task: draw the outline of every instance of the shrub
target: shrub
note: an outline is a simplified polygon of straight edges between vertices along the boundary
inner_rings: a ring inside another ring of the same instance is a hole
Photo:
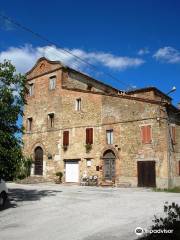
[[[17,166],[16,173],[17,171],[16,176],[16,178],[21,179],[23,179],[29,176],[30,176],[32,163],[33,162],[31,157],[22,157]]]
[[[61,172],[57,172],[56,175],[58,178],[59,182],[62,182],[63,173]]]
[[[151,228],[151,230],[163,230],[161,231],[168,230],[172,230],[172,233],[156,233],[154,232],[147,234],[144,236],[140,238],[137,239],[140,240],[149,240],[153,239],[158,240],[164,239],[162,240],[170,240],[168,239],[179,240],[180,238],[180,206],[177,206],[179,205],[174,203],[174,202],[170,205],[166,202],[164,206],[164,210],[165,216],[164,218],[160,217],[161,218],[157,218],[157,216],[154,216],[154,221],[153,219],[154,224]]]
[[[85,145],[86,151],[87,153],[91,151],[92,147],[92,144],[87,144]]]

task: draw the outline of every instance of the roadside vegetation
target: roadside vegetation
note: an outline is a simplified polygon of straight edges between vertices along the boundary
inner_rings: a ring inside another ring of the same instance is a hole
[[[180,187],[173,187],[175,188],[164,189],[156,188],[152,189],[157,192],[169,192],[176,193],[180,193]]]
[[[16,72],[16,68],[12,65],[10,61],[5,60],[4,62],[0,63],[0,175],[3,179],[8,180],[13,180],[19,177],[20,178],[29,174],[30,163],[30,159],[23,156],[22,149],[22,144],[21,135],[23,131],[21,124],[18,124],[18,119],[23,116],[23,107],[25,103],[25,95],[27,91],[25,84],[25,76]]]
[[[169,239],[175,240],[179,240],[180,238],[180,206],[174,202],[171,204],[169,206],[167,201],[164,206],[164,217],[160,217],[154,216],[154,220],[152,220],[154,224],[153,225],[149,230],[149,233],[145,233],[142,237],[138,238],[138,240],[152,240],[150,239],[159,240],[171,240]]]

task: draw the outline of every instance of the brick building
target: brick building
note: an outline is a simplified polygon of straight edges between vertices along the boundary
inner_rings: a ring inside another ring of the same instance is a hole
[[[27,84],[29,89],[29,93],[27,97],[27,104],[24,109],[24,118],[23,123],[25,128],[25,132],[23,136],[24,144],[24,153],[28,156],[32,156],[34,160],[32,171],[32,175],[42,175],[48,178],[54,176],[56,172],[61,171],[64,173],[63,182],[80,182],[82,176],[90,176],[94,175],[98,176],[98,184],[111,183],[122,186],[151,186],[164,187],[180,185],[180,111],[171,104],[171,98],[154,87],[136,90],[125,93],[118,90],[70,68],[57,61],[50,61],[45,58],[40,58],[35,65],[27,74]]]

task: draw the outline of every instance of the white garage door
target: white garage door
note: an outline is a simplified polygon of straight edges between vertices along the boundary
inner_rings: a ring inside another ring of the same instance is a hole
[[[79,182],[79,166],[78,161],[70,161],[66,162],[66,182]]]

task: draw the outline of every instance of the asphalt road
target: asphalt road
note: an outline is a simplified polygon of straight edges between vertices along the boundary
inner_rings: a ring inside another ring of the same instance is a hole
[[[180,194],[159,192],[153,192],[149,189],[111,188],[68,186],[52,184],[23,185],[11,183],[8,184],[10,195],[9,193],[10,202],[5,210],[0,212],[0,239],[3,240],[88,240],[125,240],[138,239],[134,231],[136,227],[140,227],[147,228],[151,225],[154,214],[159,215],[163,215],[163,207],[166,200],[170,203],[173,201],[180,204]]]

